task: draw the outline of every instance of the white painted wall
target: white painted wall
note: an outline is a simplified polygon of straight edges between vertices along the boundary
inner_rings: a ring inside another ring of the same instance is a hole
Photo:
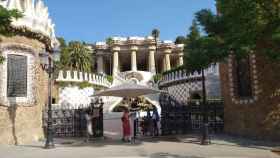
[[[94,93],[94,88],[90,87],[82,89],[78,89],[80,88],[76,86],[67,86],[69,87],[59,88],[59,105],[66,107],[77,108],[82,106],[83,107],[88,107],[91,102],[91,97]]]

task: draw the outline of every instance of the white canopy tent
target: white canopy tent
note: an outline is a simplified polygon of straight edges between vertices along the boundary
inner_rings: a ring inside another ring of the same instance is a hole
[[[97,93],[93,95],[94,97],[97,96],[106,96],[123,97],[128,97],[133,98],[145,95],[156,94],[164,92],[164,91],[157,90],[146,86],[130,83],[126,83],[119,85],[105,90]]]

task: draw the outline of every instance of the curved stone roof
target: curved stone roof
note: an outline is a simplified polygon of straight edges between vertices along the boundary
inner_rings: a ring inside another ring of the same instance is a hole
[[[59,44],[56,38],[55,31],[55,26],[52,21],[52,20],[49,16],[48,8],[45,5],[42,0],[2,0],[1,2],[0,0],[0,5],[8,9],[16,9],[23,13],[24,16],[22,18],[15,20],[12,22],[12,26],[19,28],[21,27],[25,27],[31,31],[31,32],[40,33],[47,37],[51,40],[51,47],[55,47]]]

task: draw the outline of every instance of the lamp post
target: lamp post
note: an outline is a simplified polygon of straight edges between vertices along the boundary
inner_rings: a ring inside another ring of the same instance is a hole
[[[201,145],[206,145],[208,144],[207,140],[209,139],[208,134],[208,118],[207,111],[206,98],[206,94],[205,79],[204,69],[200,70],[202,71],[202,102],[203,106],[202,104],[203,112],[203,121],[202,134]]]
[[[45,147],[47,149],[51,149],[55,147],[54,145],[53,138],[53,128],[52,109],[52,79],[54,70],[54,66],[53,61],[55,61],[59,60],[59,53],[58,51],[54,51],[53,50],[52,55],[46,52],[44,53],[40,53],[39,55],[40,59],[40,63],[42,67],[42,69],[48,73],[48,114],[47,129],[47,133]]]

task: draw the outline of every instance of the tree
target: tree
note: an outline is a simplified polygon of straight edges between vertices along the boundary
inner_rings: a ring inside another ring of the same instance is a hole
[[[113,39],[110,37],[106,39],[106,44],[110,46],[113,44]]]
[[[189,30],[190,32],[187,36],[187,41],[194,41],[201,37],[199,28],[196,20],[193,20],[192,24]]]
[[[231,0],[227,1],[221,0],[216,0],[217,4],[217,8],[218,14],[214,14],[211,10],[204,9],[196,13],[196,18],[205,31],[209,37],[213,37],[216,41],[220,47],[220,51],[224,51],[225,57],[229,55],[229,52],[234,52],[237,57],[241,58],[247,55],[252,52],[257,53],[261,53],[270,58],[276,61],[280,61],[280,52],[279,54],[280,46],[279,44],[280,40],[280,1],[274,0]]]
[[[73,69],[80,71],[89,72],[91,71],[91,63],[92,59],[91,58],[90,49],[86,46],[80,42],[76,41],[71,41],[73,42],[69,42],[69,44],[66,50],[67,53],[69,53],[68,56],[69,57],[68,66],[69,66]]]
[[[68,43],[67,44],[63,38],[58,38],[61,44],[60,46],[61,54],[60,60],[57,64],[58,68],[61,69],[68,69],[86,72],[90,72],[92,67],[92,58],[90,50],[87,45],[83,42],[76,41],[72,41]]]
[[[157,29],[153,29],[151,34],[154,38],[156,41],[158,39],[160,35],[160,31]]]
[[[15,9],[11,10],[9,10],[0,5],[0,34],[5,35],[11,35],[11,32],[9,32],[9,28],[11,27],[11,22],[12,24],[13,19],[17,19],[22,17],[23,15],[19,11]]]
[[[23,16],[22,15],[18,10],[9,10],[0,5],[0,34],[3,35],[7,36],[8,35],[12,35],[10,31],[8,31],[11,26],[12,21],[13,19],[17,19]],[[4,57],[0,55],[0,64],[3,63],[4,59],[5,59]]]
[[[59,37],[57,38],[60,44],[60,60],[57,62],[55,62],[56,67],[60,70],[63,69],[69,69],[70,67],[69,68],[70,63],[69,54],[70,54],[67,50],[68,45],[67,44],[67,43],[63,37]]]
[[[183,36],[178,36],[175,40],[175,44],[184,44],[186,42],[186,38]]]
[[[184,55],[185,65],[184,65],[189,72],[198,71],[200,71],[209,67],[209,65],[218,62],[222,60],[224,56],[223,52],[219,51],[220,46],[218,42],[217,44],[215,37],[205,36],[201,36],[201,34],[197,24],[195,20],[190,28],[190,32],[187,36],[186,43],[184,51]]]
[[[67,44],[64,38],[62,37],[57,37],[58,42],[59,40],[60,45],[60,49],[64,48],[68,45]]]
[[[157,53],[158,47],[158,40],[160,35],[160,31],[157,29],[153,29],[151,33],[152,37],[153,36],[155,43],[155,49],[156,47],[155,52],[156,53]],[[157,71],[156,69],[155,72]],[[155,62],[157,62],[156,60]],[[157,63],[156,64],[157,66]]]
[[[208,133],[207,135],[208,128],[207,124],[208,122],[208,118],[206,110],[206,93],[205,80],[204,69],[208,68],[209,65],[213,63],[214,58],[213,55],[217,52],[215,43],[216,44],[211,37],[203,36],[202,37],[198,27],[196,21],[192,21],[194,22],[190,28],[190,32],[188,36],[187,37],[187,43],[184,50],[184,54],[185,66],[187,70],[187,71],[191,72],[198,71],[202,72],[202,100],[203,118],[202,135],[201,144],[204,145],[206,144],[208,137]]]

